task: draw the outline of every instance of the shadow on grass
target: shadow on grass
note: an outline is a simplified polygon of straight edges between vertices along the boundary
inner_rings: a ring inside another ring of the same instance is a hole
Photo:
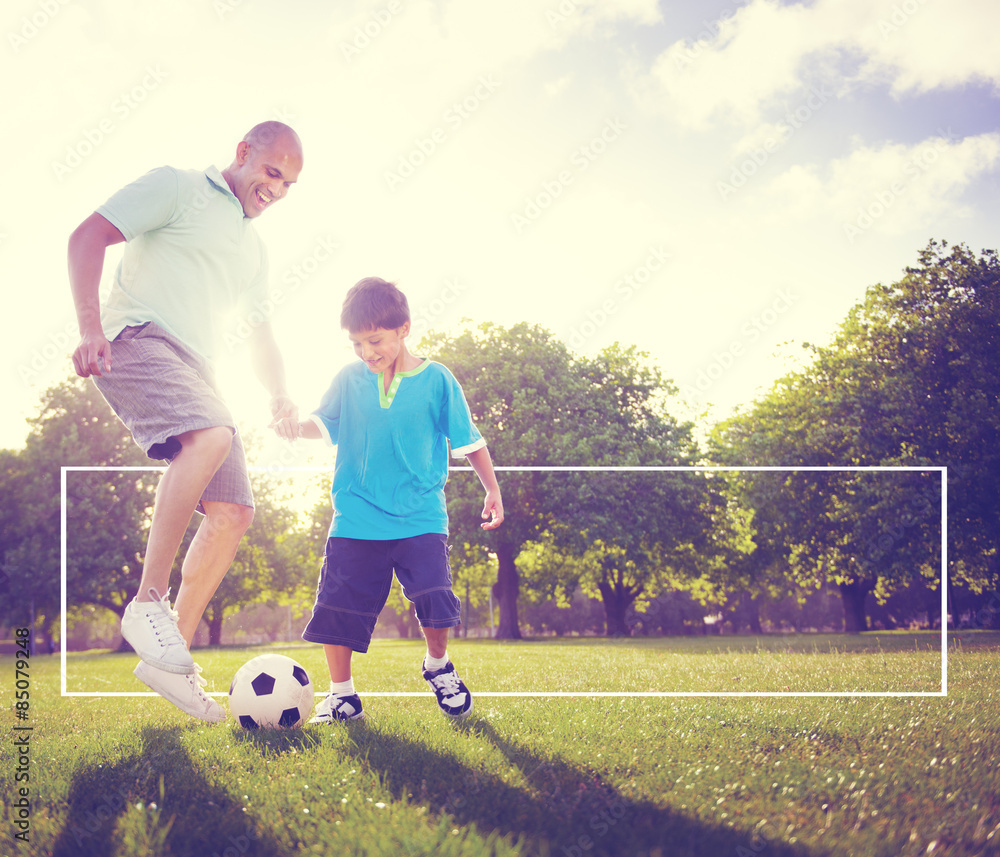
[[[670,855],[703,855],[707,857],[765,854],[769,857],[809,857],[813,852],[805,846],[773,841],[766,829],[757,834],[708,823],[645,800],[636,800],[603,781],[599,773],[584,770],[558,758],[545,757],[498,734],[489,722],[475,716],[454,726],[458,732],[490,742],[521,773],[526,785],[515,786],[484,770],[471,768],[460,760],[399,736],[352,729],[352,741],[343,749],[379,775],[387,789],[412,802],[429,804],[431,810],[452,816],[457,824],[472,824],[482,834],[494,833],[520,841],[519,854],[571,857]]]
[[[319,746],[321,742],[315,733],[301,729],[268,729],[246,730],[233,725],[232,731],[234,743],[251,745],[265,757],[269,755],[279,756],[291,752],[303,752]]]
[[[74,775],[67,798],[68,818],[53,847],[53,857],[105,857],[122,852],[153,855],[168,854],[172,857],[203,857],[251,854],[267,857],[280,857],[287,852],[244,813],[241,805],[207,782],[197,771],[181,741],[183,728],[146,727],[142,732],[142,744],[146,752],[105,765],[91,764]]]

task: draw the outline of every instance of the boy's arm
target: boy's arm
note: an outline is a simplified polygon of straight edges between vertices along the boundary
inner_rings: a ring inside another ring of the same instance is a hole
[[[313,420],[309,419],[303,421],[287,418],[283,420],[277,418],[268,426],[274,429],[279,436],[292,441],[297,438],[314,439],[322,439],[321,430]]]
[[[495,474],[490,454],[486,446],[469,453],[466,457],[487,492],[481,517],[486,521],[480,526],[486,530],[496,529],[504,521],[504,513],[501,492]]]
[[[322,434],[316,423],[312,419],[298,422],[298,437],[309,439],[322,439]]]

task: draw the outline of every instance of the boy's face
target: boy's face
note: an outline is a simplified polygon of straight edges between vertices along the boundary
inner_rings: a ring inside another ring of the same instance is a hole
[[[410,323],[406,322],[402,327],[395,329],[378,328],[373,330],[349,332],[349,337],[355,352],[366,364],[372,372],[379,373],[390,367],[395,367],[397,359],[404,350],[404,341],[409,332]]]

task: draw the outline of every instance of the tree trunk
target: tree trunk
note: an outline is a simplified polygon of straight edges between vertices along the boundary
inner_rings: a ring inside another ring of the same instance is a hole
[[[755,635],[760,635],[763,633],[760,620],[760,606],[757,598],[747,593],[743,593],[743,602],[747,611],[747,621],[751,633]]]
[[[219,609],[206,612],[206,620],[209,631],[209,645],[216,646],[221,645],[221,639],[223,624],[223,610]]]
[[[522,639],[518,619],[519,576],[514,560],[515,552],[511,545],[501,544],[497,547],[498,569],[497,580],[494,586],[494,594],[498,601],[500,615],[495,635],[495,639]]]
[[[605,609],[606,627],[606,637],[618,637],[631,636],[631,629],[627,621],[627,613],[635,598],[633,594],[629,592],[627,587],[623,587],[606,580],[599,583],[598,587],[602,597],[602,603]]]
[[[844,632],[850,634],[856,634],[868,630],[867,614],[865,604],[868,595],[875,586],[871,580],[863,580],[850,583],[843,583],[839,584],[844,610]]]
[[[631,635],[631,630],[626,621],[627,603],[619,594],[613,593],[603,594],[602,600],[605,609],[606,625],[606,636],[611,637],[623,637]]]

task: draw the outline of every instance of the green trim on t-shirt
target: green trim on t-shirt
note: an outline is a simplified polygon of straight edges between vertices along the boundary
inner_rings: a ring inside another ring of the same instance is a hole
[[[395,374],[387,392],[386,393],[384,382],[384,372],[380,372],[378,376],[378,386],[380,405],[381,409],[388,409],[391,405],[400,385],[402,378],[407,377],[411,377],[420,373],[432,362],[428,359],[424,358],[422,363],[412,370],[402,371]]]

